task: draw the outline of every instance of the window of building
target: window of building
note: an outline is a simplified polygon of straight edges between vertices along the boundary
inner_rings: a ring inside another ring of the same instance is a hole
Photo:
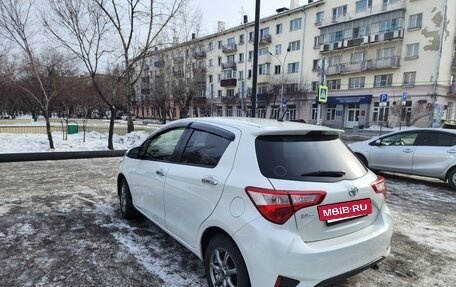
[[[289,63],[288,66],[288,73],[298,73],[299,71],[299,62],[295,62],[293,63]]]
[[[421,28],[422,24],[422,13],[420,13],[418,14],[410,15],[409,18],[408,28],[411,29],[417,28]]]
[[[377,49],[377,60],[386,60],[390,59],[395,56],[395,47],[391,47],[389,48]]]
[[[373,122],[386,122],[388,121],[389,103],[388,101],[386,106],[380,106],[380,103],[378,102],[374,102],[373,116],[372,119]]]
[[[227,46],[230,47],[230,48],[235,46],[235,37],[231,37],[227,39]]]
[[[362,63],[364,60],[365,55],[364,52],[360,51],[362,52],[355,52],[351,54],[350,62],[351,64],[355,64]]]
[[[209,75],[209,83],[212,83],[213,81],[213,75]]]
[[[275,45],[275,55],[281,55],[281,46],[282,48],[281,44],[277,44],[279,45]]]
[[[336,56],[332,56],[328,58],[329,67],[330,66],[334,66],[340,64],[341,64],[342,60],[342,56],[340,55]]]
[[[324,19],[324,11],[320,11],[322,12],[317,12],[316,14],[316,18],[315,22],[317,25],[323,23]]]
[[[393,18],[395,19],[390,19],[380,22],[380,27],[379,32],[387,32],[392,31],[398,28],[399,26],[399,19],[397,18]]]
[[[218,90],[218,97],[221,98],[222,96],[222,90]]]
[[[260,40],[263,39],[264,39],[269,36],[269,27],[264,28],[260,29]]]
[[[329,80],[327,81],[327,85],[329,90],[340,90],[341,88],[341,79],[336,79],[332,80]]]
[[[248,59],[250,62],[253,58],[253,51],[249,51],[248,54]]]
[[[244,78],[244,71],[240,71],[238,72],[239,76],[239,80],[243,80]]]
[[[250,79],[252,76],[252,71],[250,68],[248,71],[248,78]]]
[[[279,65],[275,65],[274,68],[274,74],[276,75],[281,74],[281,66]]]
[[[416,72],[404,72],[403,77],[403,85],[412,86],[416,85],[415,84]]]
[[[320,59],[315,59],[313,60],[312,69],[313,71],[317,71],[319,69],[318,67],[318,63]]]
[[[220,39],[218,42],[218,49],[222,49],[222,42]]]
[[[242,117],[244,114],[241,106],[237,106],[236,109],[236,116],[238,117]]]
[[[393,74],[386,74],[382,75],[376,75],[374,78],[374,87],[387,87],[392,86],[392,80]]]
[[[218,66],[221,66],[222,61],[222,57],[219,56],[218,59]]]
[[[406,57],[418,57],[419,47],[419,43],[414,43],[412,44],[407,44],[406,49]]]
[[[313,120],[317,120],[318,110],[318,105],[316,104],[312,104],[311,111],[311,119]]]
[[[356,13],[364,12],[368,10],[368,8],[371,8],[372,6],[372,0],[361,0],[356,2]]]
[[[239,35],[239,43],[242,44],[243,44],[245,39],[244,38],[244,34],[240,34],[242,35]]]
[[[249,41],[253,41],[254,39],[254,32],[249,32]]]
[[[296,118],[296,105],[287,105],[285,115],[285,120],[295,120]]]
[[[268,63],[264,63],[266,64],[259,64],[258,67],[258,74],[261,75],[269,75],[270,64]]]
[[[244,62],[244,53],[240,53],[239,56],[239,62]]]
[[[264,55],[268,55],[269,53],[267,46],[266,48],[261,48],[258,50],[258,54],[259,56]]]
[[[291,20],[290,23],[290,31],[293,31],[301,29],[301,18],[296,18],[298,19]]]
[[[209,61],[208,66],[211,67],[213,66],[213,59],[209,59],[208,63]]]
[[[326,114],[326,120],[335,120],[336,109],[336,105],[327,105]]]
[[[213,42],[211,42],[213,41],[209,42],[208,46],[208,50],[211,51],[213,50]]]
[[[282,24],[282,23],[278,24],[276,26],[276,34],[281,34],[283,29]]]
[[[319,82],[317,81],[313,81],[311,84],[311,88],[312,92],[316,92],[318,88],[319,84]]]
[[[233,107],[231,106],[227,106],[226,109],[226,116],[229,117],[233,117]]]
[[[355,89],[364,88],[365,84],[365,77],[354,77],[349,79],[349,89]]]
[[[229,97],[234,97],[234,89],[227,89],[226,92],[226,96]]]
[[[300,40],[296,40],[298,41],[289,42],[290,51],[296,51],[300,49]]]
[[[232,64],[235,62],[235,55],[228,55],[227,58],[227,63]]]
[[[410,101],[406,101],[406,104],[402,106],[401,118],[401,122],[402,121],[408,122],[410,120],[412,112],[412,102]]]
[[[347,12],[347,5],[343,5],[332,9],[332,17],[333,21],[336,20],[341,17],[345,16]]]

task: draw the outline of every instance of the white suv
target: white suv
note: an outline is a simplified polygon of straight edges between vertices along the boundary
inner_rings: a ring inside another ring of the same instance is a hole
[[[118,190],[122,215],[129,219],[135,217],[138,211],[151,220],[203,260],[209,286],[326,286],[373,266],[389,254],[393,225],[392,216],[385,202],[386,190],[384,179],[365,168],[339,138],[339,131],[320,126],[251,118],[236,119],[224,118],[196,118],[179,120],[164,126],[153,134],[139,147],[129,150],[120,165],[118,177]]]

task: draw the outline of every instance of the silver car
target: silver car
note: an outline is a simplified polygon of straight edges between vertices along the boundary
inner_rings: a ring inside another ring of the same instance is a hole
[[[351,149],[366,166],[373,170],[388,171],[437,178],[448,182],[452,189],[456,189],[456,130],[436,128],[415,128],[401,131],[395,132],[368,140],[354,143],[349,145]]]

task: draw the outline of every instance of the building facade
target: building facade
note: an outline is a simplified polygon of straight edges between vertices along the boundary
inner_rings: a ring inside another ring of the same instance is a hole
[[[456,1],[446,0],[427,1],[423,0],[307,0],[302,6],[291,0],[290,8],[279,8],[276,14],[260,20],[256,106],[256,117],[278,118],[280,107],[284,107],[284,119],[294,120],[301,119],[311,123],[318,123],[339,128],[365,127],[379,124],[392,127],[402,125],[437,126],[444,122],[454,122],[456,118]],[[191,40],[154,51],[150,56],[136,89],[136,115],[140,117],[157,117],[158,113],[166,111],[169,117],[192,116],[250,116],[253,64],[254,22],[248,22],[245,16],[244,24],[224,30],[223,23],[219,23],[219,32],[200,38],[193,36]],[[328,86],[328,101],[322,104],[316,103],[317,92],[321,84]]]

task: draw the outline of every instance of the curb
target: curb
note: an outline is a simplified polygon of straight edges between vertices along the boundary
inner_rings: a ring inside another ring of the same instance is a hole
[[[34,161],[57,160],[78,159],[100,158],[109,157],[119,157],[124,156],[126,150],[104,150],[102,151],[87,151],[65,152],[50,152],[28,153],[14,153],[0,154],[0,162],[11,162]]]

